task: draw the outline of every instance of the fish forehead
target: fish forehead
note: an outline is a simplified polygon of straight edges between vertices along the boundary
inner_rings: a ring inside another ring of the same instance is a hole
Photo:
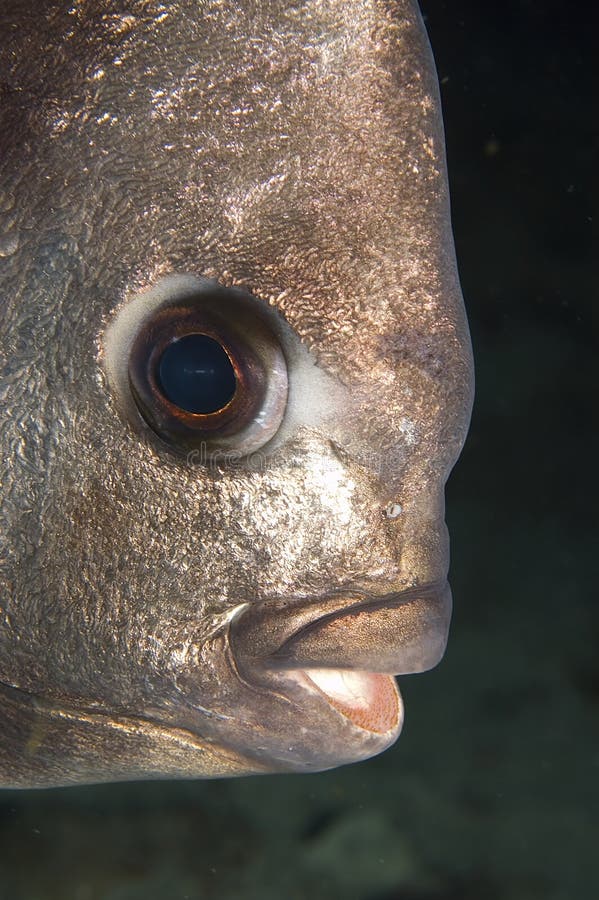
[[[148,670],[165,678],[193,663],[193,653],[218,616],[244,603],[282,596],[311,596],[368,578],[384,583],[411,584],[444,577],[447,559],[442,513],[442,484],[462,442],[471,404],[471,359],[450,234],[443,144],[434,71],[414,3],[190,3],[132,3],[124,15],[119,3],[47,3],[42,23],[30,13],[38,4],[16,3],[1,15],[19,25],[18,34],[0,53],[0,68],[8,86],[0,180],[9,251],[2,260],[2,350],[8,401],[0,439],[10,463],[1,518],[7,545],[6,594],[18,599],[6,620],[0,678],[9,681],[15,658],[29,662],[19,685],[132,702],[145,694]],[[259,470],[207,468],[175,457],[124,417],[104,367],[107,330],[132,299],[172,272],[193,273],[243,288],[280,314],[341,392],[331,414],[317,426],[297,430]],[[403,513],[391,522],[383,512],[390,501],[401,502]],[[39,69],[26,63],[43,55]]]
[[[443,151],[434,75],[413,58],[429,53],[413,4],[357,3],[218,3],[133,4],[127,15],[118,14],[118,4],[49,4],[45,24],[20,38],[22,51],[33,52],[39,30],[47,56],[43,82],[31,82],[24,53],[7,81],[23,99],[29,133],[30,166],[19,145],[17,190],[27,193],[22,226],[46,222],[46,243],[65,241],[74,256],[85,250],[86,271],[81,276],[88,329],[97,329],[96,315],[109,312],[127,289],[144,286],[170,270],[198,272],[243,285],[281,309],[302,338],[326,364],[354,375],[390,353],[405,354],[396,334],[433,345],[437,354],[461,356],[451,330],[463,327],[459,292],[444,239],[448,233]],[[81,292],[72,290],[66,302],[81,307]]]

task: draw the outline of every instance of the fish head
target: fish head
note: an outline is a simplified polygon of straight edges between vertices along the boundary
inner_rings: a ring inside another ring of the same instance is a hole
[[[295,4],[184,3],[138,3],[124,16],[106,2],[95,9],[52,3],[43,28],[19,19],[20,51],[0,58],[8,70],[1,199],[4,212],[1,343],[5,400],[0,436],[5,467],[1,516],[0,677],[0,783],[26,786],[164,776],[203,777],[271,771],[315,771],[366,758],[390,746],[401,730],[403,711],[393,676],[426,670],[439,661],[446,643],[451,608],[443,488],[465,437],[472,401],[471,351],[453,252],[437,82],[422,22],[413,3]],[[193,407],[170,382],[165,361],[172,350],[176,377],[186,370],[176,348],[197,335],[218,348],[234,387],[211,407]],[[26,57],[44,60],[36,68],[15,61]]]

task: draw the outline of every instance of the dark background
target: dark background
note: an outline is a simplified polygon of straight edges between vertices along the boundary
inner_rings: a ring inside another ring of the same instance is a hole
[[[591,281],[591,168],[596,145],[597,97],[592,97],[590,65],[591,5],[507,0],[498,3],[428,0],[422,3],[442,85],[456,246],[476,357],[477,397],[469,440],[448,486],[448,521],[452,538],[452,582],[456,604],[448,655],[439,668],[426,676],[400,680],[408,714],[404,734],[395,748],[370,762],[317,776],[256,778],[237,781],[129,785],[0,795],[0,900],[177,900],[181,898],[291,898],[317,900],[589,900],[599,895],[599,607],[597,603],[597,282]]]

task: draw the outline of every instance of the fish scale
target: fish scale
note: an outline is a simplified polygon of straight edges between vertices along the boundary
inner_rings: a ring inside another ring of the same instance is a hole
[[[40,19],[31,0],[19,0],[0,12],[0,315],[2,496],[0,520],[0,786],[27,787],[161,777],[219,777],[272,771],[312,772],[364,759],[387,748],[402,730],[403,708],[393,675],[431,668],[445,651],[451,609],[443,489],[468,430],[473,390],[472,354],[453,248],[438,85],[424,25],[413,0],[318,0],[134,2],[77,4],[49,0]],[[167,347],[189,332],[217,341],[231,363],[236,387],[208,408],[183,403],[176,387],[166,397],[156,373]]]

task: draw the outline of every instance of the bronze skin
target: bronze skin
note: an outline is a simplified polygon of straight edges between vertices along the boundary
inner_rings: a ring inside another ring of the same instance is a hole
[[[0,524],[0,786],[28,787],[163,776],[207,777],[278,771],[315,771],[366,758],[388,747],[401,731],[402,706],[392,675],[431,668],[443,654],[451,612],[443,487],[465,437],[472,401],[471,350],[454,257],[437,82],[423,23],[414,2],[371,0],[153,2],[82,4],[20,0],[0,14],[0,239],[2,407],[0,439],[3,463]],[[164,349],[189,333],[211,337],[236,380],[233,396],[194,412],[165,388]]]

